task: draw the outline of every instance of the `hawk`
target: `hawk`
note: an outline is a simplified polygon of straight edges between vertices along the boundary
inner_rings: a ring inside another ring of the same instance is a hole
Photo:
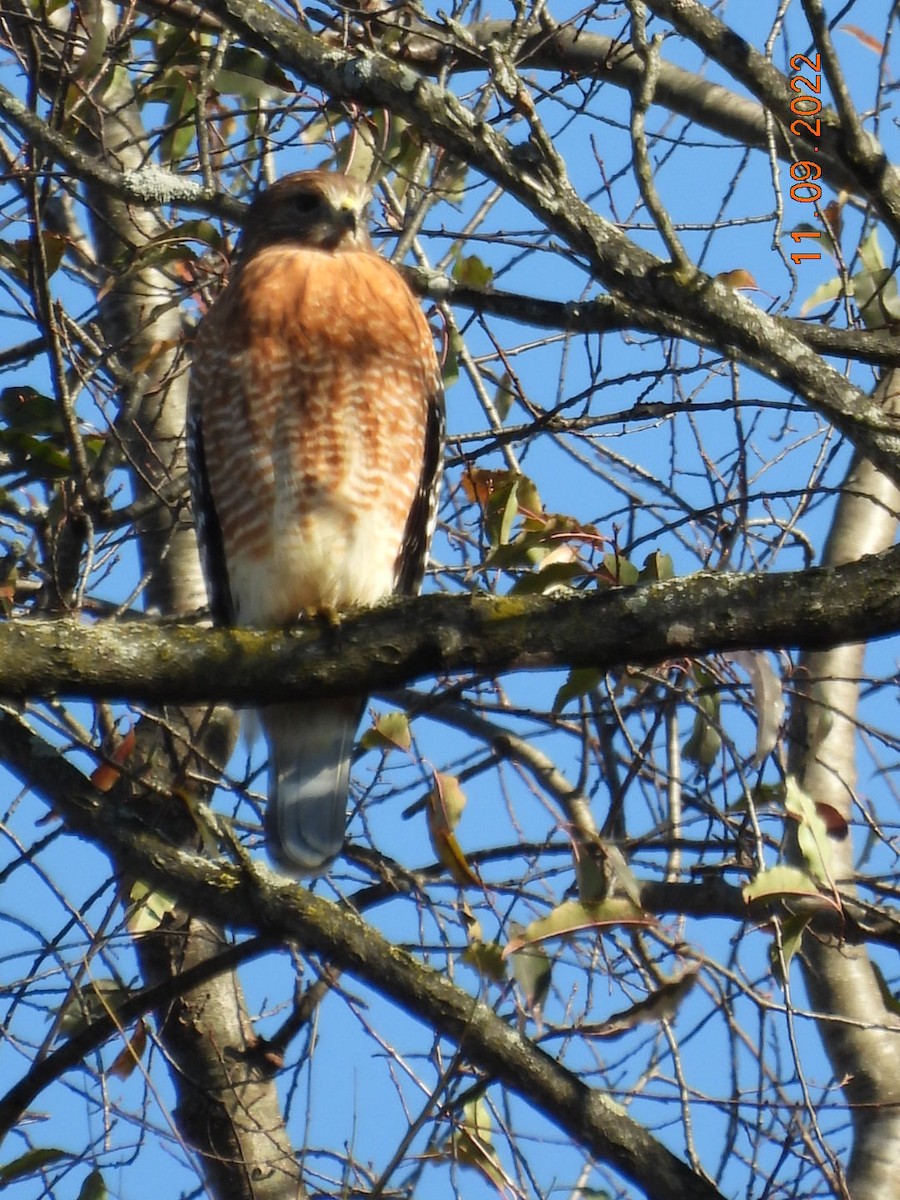
[[[278,628],[312,613],[373,604],[389,595],[418,593],[436,517],[443,443],[443,404],[439,367],[429,325],[402,275],[373,249],[367,229],[368,186],[345,175],[318,170],[290,174],[260,194],[249,208],[229,282],[205,316],[197,332],[189,387],[188,446],[192,499],[211,609],[215,623]],[[270,751],[266,828],[272,859],[300,876],[327,870],[343,844],[353,743],[367,698],[354,696],[264,706],[258,711]]]

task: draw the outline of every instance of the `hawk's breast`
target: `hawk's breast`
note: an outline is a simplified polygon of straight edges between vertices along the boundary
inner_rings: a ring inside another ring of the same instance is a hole
[[[210,490],[217,510],[236,618],[243,624],[266,625],[289,622],[305,610],[371,604],[393,591],[407,520],[421,479],[429,403],[438,386],[437,367],[430,331],[416,302],[396,270],[372,252],[333,253],[277,245],[257,254],[240,270],[204,324],[195,359],[195,385],[200,387]]]

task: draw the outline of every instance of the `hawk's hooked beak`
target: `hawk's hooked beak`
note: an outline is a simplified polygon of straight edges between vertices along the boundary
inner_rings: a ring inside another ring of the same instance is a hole
[[[333,211],[336,223],[355,234],[359,227],[364,214],[364,207],[362,208],[350,197],[344,197],[333,207]]]

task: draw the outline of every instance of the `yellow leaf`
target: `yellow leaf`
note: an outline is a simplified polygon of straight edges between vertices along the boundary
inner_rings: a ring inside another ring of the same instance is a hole
[[[460,255],[453,266],[452,273],[454,280],[462,286],[482,289],[490,286],[493,278],[493,269],[475,255]]]
[[[484,979],[501,984],[505,979],[506,973],[502,947],[496,942],[487,943],[479,939],[471,941],[461,955],[461,960],[473,968]]]
[[[515,953],[524,947],[551,938],[565,936],[584,929],[598,929],[608,926],[639,925],[646,926],[654,924],[654,919],[627,897],[615,896],[596,902],[566,901],[556,907],[546,916],[530,923],[519,937],[512,936],[504,952],[506,956]]]
[[[426,802],[426,813],[429,836],[436,856],[450,872],[456,882],[461,886],[478,885],[479,881],[470,868],[453,831],[459,820],[465,804],[465,798],[456,777],[434,772],[435,786],[430,792]]]
[[[406,752],[410,750],[412,742],[409,718],[405,712],[393,711],[378,716],[371,727],[359,741],[364,749],[387,749],[396,748]]]
[[[429,832],[434,851],[439,860],[450,872],[456,883],[462,886],[479,885],[479,879],[472,871],[458,842],[454,835],[448,831],[435,831],[429,823]]]
[[[460,786],[458,777],[435,771],[434,778],[437,795],[434,803],[439,803],[447,826],[452,831],[458,824],[466,804],[466,797]]]
[[[503,1170],[496,1152],[492,1144],[492,1131],[490,1113],[484,1098],[479,1098],[464,1105],[462,1121],[455,1127],[450,1139],[443,1148],[445,1154],[458,1163],[475,1168],[501,1192],[511,1187],[511,1181]]]
[[[797,867],[781,864],[761,872],[745,884],[742,890],[744,898],[747,902],[762,898],[784,898],[790,896],[804,896],[827,900],[819,890],[815,881],[811,875]]]
[[[130,899],[134,902],[127,915],[126,923],[130,933],[136,935],[156,931],[166,916],[174,912],[177,906],[177,902],[174,897],[158,889],[151,889],[147,884],[136,880],[130,891]]]

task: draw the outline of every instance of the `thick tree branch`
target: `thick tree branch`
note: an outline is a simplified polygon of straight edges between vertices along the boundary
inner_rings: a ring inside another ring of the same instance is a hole
[[[725,286],[695,271],[688,279],[630,241],[625,234],[593,211],[530,142],[514,147],[489,124],[475,117],[454,95],[401,64],[367,49],[354,53],[333,46],[256,0],[218,0],[209,7],[242,38],[336,98],[389,108],[414,122],[423,133],[500,184],[565,240],[613,294],[638,308],[676,322],[680,335],[705,344],[726,346],[748,365],[800,394],[893,478],[900,474],[900,423],[777,322]],[[157,169],[117,172],[100,160],[84,154],[45,124],[9,92],[0,87],[0,108],[44,153],[120,196],[144,204],[189,203],[197,209],[237,212],[227,201]]]
[[[619,296],[602,296],[591,301],[566,304],[504,292],[462,286],[436,273],[411,270],[411,280],[422,295],[539,326],[591,333],[634,328],[717,347],[722,344],[719,334],[699,329],[689,310],[664,310],[645,298],[639,303]],[[87,153],[54,129],[0,84],[0,112],[48,157],[68,168],[77,177],[107,190],[110,196],[147,207],[174,204],[239,222],[247,206],[231,196],[206,189],[194,182],[155,166],[122,172],[101,158]],[[764,318],[819,354],[849,356],[875,364],[894,366],[898,355],[893,341],[878,333],[842,330],[795,320]],[[40,350],[44,343],[40,339],[29,345],[29,352]],[[852,404],[847,413],[853,422],[857,417]]]
[[[199,183],[160,168],[149,166],[123,171],[111,164],[107,159],[80,148],[72,138],[54,129],[7,88],[0,84],[0,112],[29,142],[51,160],[66,168],[76,178],[97,184],[113,196],[129,202],[153,208],[176,203],[188,205],[196,210],[221,215],[238,216],[243,207],[237,201],[202,187]]]
[[[640,85],[643,71],[642,61],[632,42],[598,33],[589,23],[557,23],[547,11],[540,12],[540,28],[524,34],[509,21],[486,19],[464,25],[465,39],[456,37],[446,24],[421,18],[409,8],[384,8],[355,14],[391,57],[429,75],[490,71],[489,46],[507,47],[515,39],[515,65],[519,68],[557,73],[582,79],[595,78],[631,91]],[[766,150],[769,140],[765,107],[727,88],[700,78],[697,74],[661,59],[656,89],[656,103],[741,145]],[[176,0],[145,0],[137,7],[188,27],[222,31],[222,22],[211,16],[208,8]],[[830,146],[820,146],[816,161],[834,190],[858,191],[858,179]],[[780,156],[788,163],[795,158],[794,143],[780,132],[775,141]]]
[[[741,648],[818,648],[881,637],[900,629],[900,547],[837,567],[759,576],[705,573],[639,588],[618,588],[564,597],[425,596],[342,617],[340,626],[305,626],[286,631],[210,630],[196,626],[113,622],[87,626],[68,621],[18,620],[0,623],[0,696],[77,695],[156,702],[248,702],[381,690],[424,676],[465,669],[489,672],[565,666],[609,669],[624,665],[652,665],[680,657]]]
[[[667,337],[697,337],[689,325],[675,314],[664,314],[633,305],[617,297],[603,295],[587,301],[561,302],[490,288],[483,289],[460,284],[445,275],[420,269],[407,269],[408,279],[418,293],[429,298],[538,327],[562,330],[568,333],[599,333],[630,329],[637,329]],[[892,334],[858,329],[843,329],[793,318],[772,318],[790,335],[799,339],[819,354],[846,357],[876,365],[895,366],[900,356],[897,340]],[[704,344],[721,350],[711,339]]]

